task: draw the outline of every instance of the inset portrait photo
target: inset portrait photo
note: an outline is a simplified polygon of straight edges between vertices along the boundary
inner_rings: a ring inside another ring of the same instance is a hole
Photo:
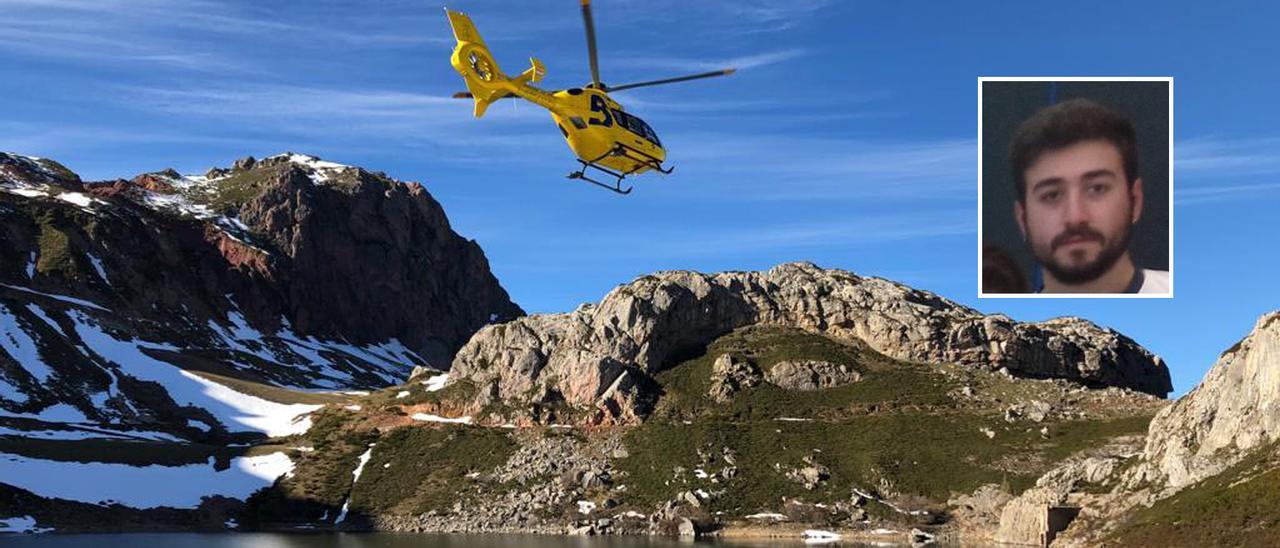
[[[1165,77],[1117,78],[1037,78],[979,77],[979,297],[1113,297],[1168,298],[1173,296],[1172,196],[1173,80]]]

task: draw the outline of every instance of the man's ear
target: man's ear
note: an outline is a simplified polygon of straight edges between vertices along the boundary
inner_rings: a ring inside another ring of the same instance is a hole
[[[1016,222],[1024,240],[1027,240],[1027,235],[1025,215],[1025,208],[1021,200],[1015,200],[1014,205],[1014,211]]]
[[[1131,193],[1132,201],[1131,224],[1136,224],[1140,219],[1143,207],[1144,198],[1142,182],[1141,178],[1136,178],[1132,186]]]

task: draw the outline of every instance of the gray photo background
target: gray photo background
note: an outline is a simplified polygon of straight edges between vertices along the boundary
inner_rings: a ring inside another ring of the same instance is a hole
[[[1143,184],[1145,202],[1140,220],[1132,229],[1130,244],[1131,255],[1138,267],[1160,270],[1169,269],[1169,107],[1169,82],[986,82],[982,83],[983,126],[982,133],[982,237],[984,242],[998,245],[1014,259],[1029,278],[1034,276],[1035,262],[1022,239],[1013,214],[1013,205],[1016,195],[1008,158],[1009,143],[1019,124],[1037,111],[1051,104],[1078,97],[1090,99],[1128,116],[1135,126],[1138,141],[1139,171]]]

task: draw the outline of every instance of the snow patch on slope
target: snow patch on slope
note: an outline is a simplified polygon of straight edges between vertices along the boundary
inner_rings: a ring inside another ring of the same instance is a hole
[[[66,335],[61,326],[48,315],[44,310],[34,303],[28,303],[27,306],[28,310],[35,314],[53,329],[57,331],[61,335],[65,337]]]
[[[184,176],[177,178],[152,173],[151,176],[162,179],[177,189],[177,193],[165,193],[139,188],[142,203],[152,209],[180,216],[211,222],[230,238],[240,243],[266,254],[271,254],[268,250],[262,248],[250,241],[247,235],[251,233],[249,227],[236,217],[219,214],[210,207],[196,202],[189,196],[205,192],[208,184],[218,179],[208,179],[202,176]]]
[[[281,404],[238,392],[228,387],[183,370],[171,364],[155,359],[143,352],[142,348],[169,350],[178,350],[173,346],[134,340],[120,340],[102,330],[87,317],[77,311],[70,311],[78,335],[94,353],[112,362],[129,375],[161,384],[177,404],[194,406],[206,409],[231,431],[254,430],[273,436],[281,436],[304,432],[310,427],[310,419],[303,416],[321,407],[321,405]]]
[[[101,260],[91,253],[86,253],[87,256],[91,264],[100,278],[103,282],[111,283],[107,276]]]
[[[36,343],[5,305],[0,304],[0,348],[10,356],[33,377],[42,384],[46,382],[53,376],[54,372],[41,358]]]
[[[228,314],[229,326],[210,319],[206,325],[223,343],[228,349],[254,355],[264,361],[295,369],[304,368],[314,380],[305,386],[278,380],[281,386],[301,390],[350,388],[356,380],[351,372],[342,362],[352,361],[360,371],[375,375],[386,385],[399,384],[414,365],[423,363],[422,359],[396,339],[361,347],[342,342],[318,339],[309,335],[304,337],[293,331],[287,318],[280,318],[281,328],[269,336],[250,326],[241,312],[233,311]],[[238,307],[232,299],[232,306]]]
[[[333,177],[347,170],[355,169],[351,166],[322,160],[318,157],[290,152],[288,152],[265,158],[264,160],[284,159],[293,164],[307,168],[309,178],[317,185],[322,185],[333,181]]]
[[[92,197],[81,192],[70,192],[55,188],[45,184],[35,185],[14,181],[0,181],[0,191],[6,192],[27,198],[47,198],[60,200],[76,206],[85,211],[96,215],[98,213],[93,206],[108,203],[101,199]]]
[[[55,430],[47,429],[25,430],[0,426],[0,436],[4,436],[39,439],[68,440],[103,439],[128,440],[147,439],[155,441],[165,441],[179,443],[185,441],[171,435],[159,432],[139,431],[118,431],[106,429],[90,428],[75,428]]]
[[[416,413],[411,415],[411,419],[419,421],[458,424],[470,424],[472,420],[472,416],[465,416],[453,418],[444,417],[432,414]]]
[[[370,459],[373,448],[375,444],[371,444],[367,450],[360,455],[357,467],[353,471],[352,491],[355,485],[362,473],[363,469]],[[347,517],[350,499],[350,494],[344,501],[340,513],[334,523],[342,523]]]
[[[55,196],[59,199],[78,206],[87,210],[94,202],[102,203],[102,201],[90,197],[80,192],[64,192]]]
[[[47,197],[49,193],[27,186],[19,186],[15,187],[6,187],[0,188],[2,190],[14,194],[30,198],[39,197]]]
[[[38,295],[54,299],[63,302],[107,312],[111,310],[86,300],[60,295],[41,292],[29,288],[2,283],[0,283],[1,286],[16,290]]]
[[[30,491],[42,497],[65,499],[89,503],[117,503],[136,508],[172,507],[177,508],[193,508],[199,505],[203,497],[217,495],[244,499],[257,490],[270,485],[279,477],[293,471],[293,462],[283,453],[233,458],[229,469],[216,471],[211,463],[180,466],[133,466],[115,463],[50,461],[0,453],[0,482]]]
[[[36,526],[36,520],[30,516],[25,515],[21,516],[0,519],[0,533],[44,533],[53,531],[53,528],[40,528]]]
[[[449,374],[446,373],[442,374],[436,375],[420,382],[426,387],[425,390],[429,392],[434,392],[443,389],[446,385],[449,378]]]

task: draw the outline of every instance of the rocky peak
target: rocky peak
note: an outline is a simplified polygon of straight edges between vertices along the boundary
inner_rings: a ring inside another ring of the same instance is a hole
[[[149,341],[171,337],[176,344],[217,334],[177,333],[177,326],[236,326],[242,332],[270,334],[285,330],[292,335],[353,344],[400,344],[422,359],[401,364],[406,374],[415,364],[446,368],[456,350],[482,325],[523,314],[497,282],[479,245],[453,232],[442,208],[419,183],[404,183],[382,174],[290,152],[260,160],[244,159],[234,167],[210,170],[216,177],[182,175],[170,168],[125,179],[87,183],[55,162],[0,153],[0,283],[92,302],[118,313],[120,321],[148,331]],[[8,293],[19,308],[28,294],[15,290]]]
[[[1280,356],[1280,310],[1261,316],[1249,335],[1222,354],[1198,386],[1153,418],[1143,456],[1157,479],[1164,479],[1169,489],[1177,489],[1218,473],[1238,462],[1252,451],[1280,439]]]
[[[1020,323],[999,315],[988,316],[932,294],[879,278],[863,277],[845,271],[824,269],[810,263],[790,263],[765,271],[710,274],[674,270],[642,277],[612,290],[598,305],[580,307],[572,313],[527,317],[481,330],[459,352],[453,363],[453,379],[468,378],[486,393],[518,402],[533,395],[557,394],[573,405],[598,407],[611,417],[632,418],[646,413],[644,387],[649,377],[734,329],[752,325],[792,327],[823,334],[837,340],[864,342],[875,351],[894,358],[923,363],[954,363],[1027,377],[1068,379],[1092,386],[1118,386],[1163,396],[1171,389],[1168,371],[1161,360],[1122,335],[1076,318],[1063,318],[1037,323]]]
[[[49,185],[63,189],[76,191],[81,190],[81,182],[80,177],[57,162],[48,159],[25,156],[4,152],[0,152],[0,185],[22,187]]]

